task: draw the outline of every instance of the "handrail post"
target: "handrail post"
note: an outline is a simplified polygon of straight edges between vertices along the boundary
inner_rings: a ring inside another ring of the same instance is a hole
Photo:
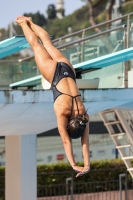
[[[71,200],[73,200],[73,174],[72,177],[66,178],[66,200],[68,200],[69,195],[68,186],[68,182],[71,181]]]
[[[128,69],[127,71],[128,67],[127,62],[126,60],[124,63],[124,88],[127,88],[128,86]],[[127,29],[125,29],[124,32],[124,47],[126,50],[127,46]]]
[[[84,42],[85,44],[84,40],[82,43],[81,54],[81,62],[85,61],[84,60]],[[85,30],[83,30],[82,37],[83,39],[85,36]]]
[[[127,48],[131,47],[130,46],[130,15],[128,15],[127,18]]]
[[[119,174],[119,186],[120,196],[120,200],[122,200],[122,178],[125,177],[125,184],[124,182],[125,188],[125,200],[127,200],[127,173],[123,174]]]
[[[130,15],[128,15],[127,18],[127,26],[126,30],[124,34],[124,42],[125,48],[129,48],[130,46]],[[125,61],[124,64],[124,87],[127,88],[128,88],[128,72],[130,69],[130,61]]]
[[[59,46],[60,46],[62,38],[60,38],[58,42]]]
[[[130,30],[131,26],[130,17],[130,13],[127,18],[127,48],[131,47],[130,46]],[[127,61],[128,72],[130,69],[130,61]]]
[[[122,200],[122,177],[125,177],[125,174],[119,174],[119,186],[120,196],[120,200]]]

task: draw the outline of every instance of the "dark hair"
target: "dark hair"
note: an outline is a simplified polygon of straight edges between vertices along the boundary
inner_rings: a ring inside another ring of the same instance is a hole
[[[86,126],[86,122],[87,124],[88,120],[84,115],[82,116],[78,116],[69,120],[67,128],[67,132],[68,132],[70,138],[75,139],[76,139],[82,136],[84,133]]]

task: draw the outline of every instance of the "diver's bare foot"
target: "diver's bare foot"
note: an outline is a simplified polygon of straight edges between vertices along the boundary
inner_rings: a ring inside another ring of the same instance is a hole
[[[27,24],[27,20],[22,16],[20,16],[16,18],[15,21],[19,26],[21,26],[25,24]]]
[[[31,17],[23,16],[27,21],[28,26],[32,29],[31,24],[32,26],[33,21],[32,23],[32,18]]]
[[[32,18],[31,17],[23,16],[25,19],[31,23],[32,22]]]

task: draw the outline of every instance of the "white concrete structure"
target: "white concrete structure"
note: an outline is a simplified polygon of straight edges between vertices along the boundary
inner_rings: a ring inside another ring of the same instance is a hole
[[[6,190],[5,197],[6,195],[6,200],[36,200],[37,192],[37,184],[36,163],[36,136],[34,135],[26,135],[20,136],[6,136],[5,145],[6,143]]]
[[[60,10],[64,10],[64,0],[56,0],[56,4],[57,16],[59,19],[62,19],[63,17],[62,13],[58,11]]]
[[[112,19],[114,19],[118,18],[122,16],[122,11],[121,10],[123,1],[124,2],[126,1],[124,0],[115,0],[115,2],[113,6],[112,13]],[[112,24],[116,25],[120,23],[121,23],[122,20],[119,20],[112,23]]]
[[[34,134],[38,134],[57,127],[55,114],[53,108],[53,95],[51,90],[45,91],[0,91],[0,124],[1,130],[0,135],[19,135]],[[129,109],[133,108],[133,89],[96,89],[94,90],[81,90],[82,97],[86,108],[89,107],[88,111],[90,115],[97,113],[110,108],[129,108]]]

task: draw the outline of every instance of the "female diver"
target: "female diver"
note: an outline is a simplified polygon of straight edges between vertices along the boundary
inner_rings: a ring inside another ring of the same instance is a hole
[[[74,69],[71,64],[63,54],[57,49],[53,45],[50,39],[49,35],[44,29],[33,23],[31,17],[20,16],[15,19],[15,21],[22,29],[25,36],[27,40],[34,52],[35,58],[36,63],[42,75],[47,81],[51,83],[54,97],[54,110],[57,118],[57,122],[58,128],[64,147],[67,158],[72,167],[77,173],[76,177],[81,176],[89,171],[90,167],[89,150],[89,141],[88,137],[89,133],[89,117],[82,102],[81,96],[76,84],[76,75]],[[71,140],[71,137],[75,139],[81,137],[82,151],[84,162],[84,167],[77,166],[74,158]],[[42,42],[42,45],[39,40],[39,38]]]

